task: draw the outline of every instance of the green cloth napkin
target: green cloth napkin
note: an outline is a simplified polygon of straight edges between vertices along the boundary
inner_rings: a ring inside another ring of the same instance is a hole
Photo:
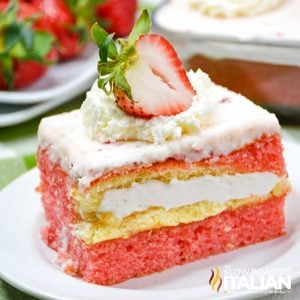
[[[0,128],[0,190],[3,188],[14,179],[35,166],[36,164],[35,154],[37,146],[37,142],[36,133],[41,117],[35,119],[22,124],[6,128]],[[0,300],[14,300],[18,299],[23,300],[27,300],[36,299],[36,298],[29,296],[14,288],[7,283],[0,279]],[[81,96],[66,104],[65,104],[58,108],[47,113],[46,115],[50,115],[79,108],[84,98],[84,95]],[[285,131],[292,137],[300,142],[300,127],[285,127]]]

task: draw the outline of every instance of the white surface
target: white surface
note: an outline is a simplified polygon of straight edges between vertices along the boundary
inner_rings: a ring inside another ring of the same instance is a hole
[[[281,238],[219,255],[183,266],[179,266],[167,271],[138,279],[133,279],[121,284],[111,287],[104,287],[86,283],[81,280],[62,273],[53,262],[54,252],[46,247],[39,238],[39,232],[44,221],[40,200],[34,189],[38,183],[38,171],[34,169],[15,181],[0,193],[0,217],[1,221],[0,234],[0,276],[9,283],[26,292],[37,296],[53,299],[86,300],[97,300],[101,299],[110,300],[138,300],[157,299],[188,300],[211,299],[218,296],[218,299],[240,299],[253,298],[253,293],[247,292],[230,295],[218,295],[212,291],[208,284],[211,268],[217,266],[221,268],[225,265],[242,268],[257,268],[261,267],[266,268],[290,267],[292,271],[293,283],[300,280],[300,262],[299,258],[300,244],[300,205],[299,201],[300,193],[300,173],[298,163],[300,149],[299,145],[289,143],[285,145],[286,151],[285,156],[287,161],[290,178],[294,191],[288,196],[286,206],[287,234]]]
[[[232,151],[240,148],[265,134],[270,135],[280,133],[280,127],[276,117],[242,96],[229,91],[219,86],[213,86],[210,97],[214,99],[214,108],[209,116],[203,116],[206,120],[205,125],[192,135],[184,135],[178,139],[170,140],[158,145],[140,141],[109,143],[102,143],[91,139],[82,123],[81,115],[79,111],[72,112],[45,118],[40,123],[38,134],[40,148],[48,148],[51,159],[59,162],[62,167],[82,187],[87,187],[91,182],[107,172],[116,168],[130,166],[137,164],[150,164],[156,162],[160,162],[172,157],[178,157],[187,161],[197,161],[211,156],[226,155]],[[161,130],[168,126],[168,122],[165,123]],[[202,97],[202,101],[208,100]],[[124,127],[128,126],[125,121]]]
[[[226,58],[241,59],[271,63],[300,66],[299,47],[300,49],[300,35],[298,29],[300,25],[299,13],[300,11],[300,2],[297,0],[287,0],[280,8],[265,14],[253,17],[230,18],[230,19],[207,17],[196,11],[192,12],[188,9],[188,5],[186,1],[170,1],[156,10],[153,16],[154,28],[166,36],[172,42],[182,59],[186,59],[196,54],[201,54],[217,59]]]
[[[95,46],[89,45],[81,55],[69,61],[60,63],[49,69],[47,73],[37,82],[28,88],[18,91],[0,91],[0,103],[21,104],[36,103],[48,101],[65,101],[66,99],[70,99],[79,94],[91,85],[91,83],[95,80],[97,72],[97,68],[98,52]]]
[[[146,210],[151,207],[163,207],[167,210],[181,206],[194,204],[200,201],[210,200],[210,201],[222,203],[232,199],[244,199],[253,196],[258,196],[263,197],[269,194],[280,181],[281,178],[270,172],[264,172],[260,173],[255,173],[217,176],[207,175],[186,180],[180,180],[174,179],[167,184],[159,180],[150,180],[143,183],[132,183],[131,187],[120,189],[113,189],[106,191],[98,209],[99,212],[113,212],[118,218],[122,218],[134,212]]]

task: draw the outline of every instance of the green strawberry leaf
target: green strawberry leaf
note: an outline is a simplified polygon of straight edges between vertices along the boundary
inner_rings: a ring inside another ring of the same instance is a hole
[[[107,54],[110,59],[114,59],[117,57],[118,53],[117,47],[116,46],[112,38],[109,38],[109,34],[102,28],[100,26],[98,23],[94,23],[91,29],[92,38],[98,46],[100,50],[99,53],[100,59],[101,57],[101,49],[103,45],[104,42],[108,39],[110,40],[108,44],[108,52]]]
[[[131,99],[132,99],[131,90],[131,88],[124,75],[124,72],[120,69],[122,68],[118,68],[116,69],[115,78],[115,85],[119,88]]]
[[[22,26],[20,29],[20,37],[26,49],[28,49],[32,48],[33,42],[34,33],[32,29],[30,27],[26,26]]]
[[[112,73],[114,73],[115,66],[115,62],[111,61],[109,61],[105,63],[101,62],[99,62],[97,68],[98,66],[98,71],[100,76],[104,76],[108,75]]]
[[[14,75],[13,70],[13,61],[10,57],[4,56],[6,57],[1,57],[0,66],[0,71],[3,75],[4,79],[5,79],[9,89],[11,89],[13,86]]]
[[[109,54],[109,47],[112,42],[113,42],[113,38],[114,34],[111,34],[106,37],[106,38],[102,43],[100,47],[100,61],[103,62],[107,62]]]
[[[1,24],[2,22],[5,24],[13,23],[16,19],[17,12],[19,7],[18,8],[18,4],[17,0],[10,0],[7,7],[1,14]]]
[[[16,43],[14,47],[9,51],[9,56],[15,59],[24,60],[31,60],[38,61],[45,64],[49,64],[49,61],[47,61],[46,56],[52,48],[54,40],[54,38],[49,34],[45,32],[41,31],[35,31],[33,37],[32,45],[28,50],[25,45],[21,42]]]
[[[140,35],[147,34],[150,32],[151,28],[151,19],[149,14],[147,10],[144,9],[142,13],[135,24],[128,38],[128,42],[129,44],[133,44],[136,42]]]
[[[98,5],[103,3],[107,1],[108,0],[65,0],[66,3],[70,9],[76,17],[76,19],[84,22],[88,26],[92,24],[96,19],[96,8]]]
[[[98,23],[94,23],[91,28],[91,34],[92,38],[97,45],[99,47],[100,47],[108,35],[108,34]]]
[[[31,53],[24,47],[23,43],[17,42],[11,50],[10,48],[9,55],[10,57],[14,59],[19,59],[23,60],[29,58],[31,59]]]
[[[110,94],[112,90],[112,86],[111,81],[114,76],[114,74],[110,74],[110,75],[103,77],[101,77],[98,81],[98,87],[104,91],[106,95],[109,95]],[[106,87],[110,86],[109,87],[109,88]],[[109,82],[109,86],[108,84]]]
[[[14,47],[19,40],[21,36],[21,28],[19,24],[17,23],[12,23],[11,25],[6,28],[4,38],[4,47],[5,51],[8,51]]]
[[[87,41],[89,37],[86,27],[82,24],[76,23],[78,24],[73,25],[71,29],[74,32],[79,36],[79,41],[82,45],[83,44]]]
[[[36,30],[34,35],[33,37],[33,41],[32,48],[35,54],[42,59],[49,53],[52,48],[53,44],[55,40],[53,36],[48,33],[41,31]]]

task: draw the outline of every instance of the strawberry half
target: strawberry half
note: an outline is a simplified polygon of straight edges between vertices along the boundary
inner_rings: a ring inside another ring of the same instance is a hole
[[[92,28],[92,35],[100,49],[100,60],[98,66],[99,76],[98,85],[107,93],[113,92],[118,106],[126,112],[137,117],[149,118],[155,116],[166,116],[175,115],[187,109],[191,104],[195,93],[188,79],[185,71],[180,60],[171,44],[164,38],[157,34],[149,34],[151,24],[149,15],[145,9],[133,29],[127,40],[119,39],[120,50],[118,50],[112,39],[112,35],[108,35],[99,25],[95,24]]]

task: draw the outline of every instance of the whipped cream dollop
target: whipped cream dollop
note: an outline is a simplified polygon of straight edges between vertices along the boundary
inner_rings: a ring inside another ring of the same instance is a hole
[[[106,95],[98,86],[96,81],[88,93],[86,99],[82,105],[81,112],[84,126],[87,130],[89,137],[102,143],[121,141],[144,141],[156,144],[160,144],[166,141],[177,139],[185,135],[192,135],[197,133],[201,128],[205,127],[209,119],[210,114],[214,108],[217,97],[214,97],[214,85],[206,73],[199,70],[196,72],[189,72],[188,77],[192,85],[196,92],[191,106],[185,111],[173,116],[161,116],[148,119],[139,118],[128,114],[122,110],[116,105],[113,93]]]
[[[198,10],[205,15],[215,17],[220,17],[229,18],[243,16],[252,16],[262,14],[270,11],[277,7],[286,0],[189,0],[190,6],[193,10]]]

